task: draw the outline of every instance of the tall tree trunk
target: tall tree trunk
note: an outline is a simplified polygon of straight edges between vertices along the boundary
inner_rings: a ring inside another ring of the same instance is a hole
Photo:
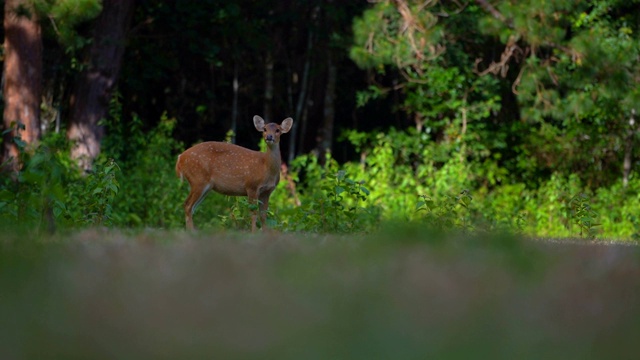
[[[333,140],[333,133],[335,118],[335,99],[337,76],[337,67],[330,52],[328,56],[327,73],[327,80],[325,92],[323,118],[323,124],[320,130],[320,140],[318,146],[321,162],[324,163],[326,159],[326,153],[331,151]]]
[[[306,134],[308,134],[309,116],[309,109],[312,104],[312,101],[309,94],[306,97],[304,105],[302,109],[302,113],[300,117],[299,124],[299,129],[298,144],[296,148],[296,151],[298,154],[303,152],[305,148],[306,138]],[[308,94],[311,89],[314,89],[314,81],[317,77],[311,75],[306,86],[308,90],[307,91],[307,95]]]
[[[295,157],[298,129],[300,123],[306,121],[302,116],[305,104],[307,100],[308,83],[311,64],[313,44],[313,35],[311,30],[308,35],[307,51],[305,63],[304,65],[302,79],[299,91],[295,114],[295,120],[292,127],[290,137],[288,159],[289,164]]]
[[[238,109],[238,103],[239,81],[239,66],[237,60],[234,65],[233,91],[232,109],[231,122],[231,126],[230,131],[232,132],[231,143],[235,144],[236,142],[237,127]]]
[[[104,131],[99,121],[107,115],[110,100],[118,78],[125,46],[126,34],[132,17],[134,0],[103,0],[103,11],[94,22],[93,38],[86,70],[81,73],[77,81],[71,100],[71,110],[70,123],[67,136],[74,145],[71,151],[71,156],[77,161],[79,166],[86,171],[90,170],[93,162],[100,152],[100,144]]]
[[[292,71],[290,62],[287,62],[286,68],[288,81],[287,84],[287,113],[289,114],[293,114],[294,112],[293,89],[294,85],[294,80],[293,71]]]
[[[5,100],[5,106],[3,116],[5,130],[12,129],[4,134],[3,161],[7,161],[8,167],[13,170],[17,170],[20,165],[18,161],[19,150],[14,139],[18,137],[29,147],[36,144],[40,138],[41,133],[40,124],[40,106],[42,87],[42,48],[41,29],[30,0],[5,0],[4,29],[5,33],[4,52],[4,80],[3,93]]]
[[[265,63],[265,86],[264,99],[263,118],[270,122],[276,121],[272,117],[272,106],[274,94],[274,62],[272,52],[268,51],[266,56]]]

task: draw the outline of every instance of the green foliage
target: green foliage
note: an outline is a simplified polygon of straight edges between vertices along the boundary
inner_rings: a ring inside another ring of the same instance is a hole
[[[538,1],[500,2],[497,8],[508,21],[500,21],[488,14],[480,20],[482,34],[499,35],[506,43],[508,38],[517,39],[519,48],[529,54],[524,61],[515,83],[522,119],[532,124],[533,132],[524,140],[523,147],[540,160],[536,165],[539,169],[554,164],[550,170],[566,173],[577,172],[594,187],[604,184],[613,185],[619,173],[621,157],[609,156],[625,146],[622,142],[632,128],[628,124],[635,111],[638,101],[639,44],[637,14],[626,9],[635,7],[638,1],[622,2],[616,0],[578,2],[566,1],[546,2],[542,7]]]
[[[259,217],[257,213],[259,206],[258,204],[250,204],[247,197],[235,197],[232,204],[228,209],[229,210],[217,215],[217,218],[219,218],[222,226],[229,229],[251,229],[251,212],[256,212],[256,216]]]
[[[380,99],[397,90],[402,94],[401,107],[396,108],[414,120],[418,129],[424,127],[443,149],[457,147],[464,150],[463,155],[483,160],[472,162],[474,174],[485,177],[490,187],[509,181],[524,182],[529,186],[538,187],[554,172],[565,174],[578,173],[592,190],[601,185],[611,186],[619,179],[623,148],[637,156],[637,149],[628,145],[637,139],[637,126],[633,122],[640,97],[638,82],[640,44],[637,12],[632,11],[638,2],[608,1],[557,1],[541,3],[537,1],[499,1],[491,3],[491,10],[485,5],[470,3],[458,8],[455,2],[434,2],[421,9],[422,1],[379,1],[354,21],[354,43],[350,55],[356,63],[376,75],[374,83],[358,95],[358,106]],[[431,21],[432,14],[449,14]]]
[[[356,178],[364,178],[371,193],[367,201],[380,207],[383,220],[424,221],[442,229],[472,229],[476,231],[507,230],[533,236],[564,237],[579,235],[584,237],[629,238],[636,232],[631,216],[640,211],[638,199],[638,182],[634,178],[624,190],[619,183],[610,188],[601,188],[593,195],[582,183],[576,174],[566,177],[557,172],[537,188],[523,183],[505,184],[495,183],[488,187],[483,173],[475,174],[476,169],[486,168],[486,164],[473,159],[464,161],[454,152],[437,157],[438,148],[424,136],[417,136],[412,128],[405,133],[392,130],[385,134],[379,133],[375,135],[348,131],[344,137],[350,139],[358,151],[365,155],[361,164],[344,164]],[[470,189],[457,194],[460,189]],[[415,213],[416,207],[422,210]]]
[[[163,115],[157,127],[146,134],[142,131],[139,119],[134,115],[129,123],[124,123],[118,118],[114,118],[108,128],[116,129],[111,140],[106,141],[105,156],[112,156],[119,160],[122,176],[120,181],[121,189],[114,201],[114,224],[122,226],[178,227],[184,220],[180,205],[183,201],[174,170],[175,166],[176,155],[183,146],[171,137],[177,121]]]
[[[119,186],[115,175],[117,170],[119,170],[118,166],[113,159],[109,159],[104,165],[98,164],[96,174],[90,178],[87,187],[90,191],[91,197],[85,199],[86,202],[83,207],[85,211],[88,211],[85,216],[86,221],[90,224],[95,225],[111,225],[111,219],[113,212],[112,203],[119,190]]]
[[[635,230],[631,236],[632,239],[636,241],[640,241],[640,221],[637,216],[633,215],[629,215],[628,217],[630,221],[633,225],[634,229]]]
[[[366,200],[370,193],[366,187],[362,186],[362,182],[357,182],[351,179],[347,178],[344,170],[340,170],[332,177],[328,179],[331,181],[325,181],[320,184],[320,188],[324,192],[324,196],[311,202],[311,208],[315,205],[320,207],[319,212],[323,230],[329,229],[333,232],[351,232],[363,230],[359,221],[359,212],[367,210],[360,207],[359,203]]]
[[[104,154],[116,158],[122,170],[120,179],[121,189],[113,203],[114,214],[113,226],[127,227],[184,228],[184,213],[182,205],[188,194],[188,183],[179,181],[175,173],[175,163],[178,155],[185,147],[172,137],[177,122],[163,113],[157,126],[148,132],[143,131],[141,118],[134,114],[130,120],[126,121],[119,115],[119,100],[112,103],[113,115],[104,124],[109,134],[104,142]],[[233,198],[211,192],[198,207],[193,220],[202,229],[221,228],[250,229],[250,212],[255,205],[249,204],[245,198]],[[233,136],[229,133],[227,137]]]
[[[454,196],[445,194],[443,199],[438,201],[427,195],[420,195],[421,200],[416,205],[418,211],[424,212],[425,220],[430,227],[439,230],[443,230],[450,231],[455,229],[465,232],[472,231],[474,227],[471,221],[470,203],[473,199],[468,190],[464,190]]]
[[[97,162],[92,173],[83,176],[69,157],[69,147],[65,138],[60,134],[53,133],[46,136],[34,150],[28,151],[23,148],[20,149],[20,161],[22,165],[18,172],[2,178],[0,185],[0,212],[5,226],[22,227],[30,231],[41,232],[46,231],[51,232],[58,228],[65,228],[89,226],[107,226],[112,225],[113,210],[112,205],[119,188],[116,176],[118,165],[112,160],[101,160]]]
[[[314,155],[298,156],[270,199],[269,227],[289,232],[347,233],[371,233],[379,230],[381,224],[401,221],[427,224],[430,228],[442,231],[489,232],[506,230],[532,236],[631,239],[638,236],[638,223],[640,182],[633,177],[625,189],[620,184],[591,193],[575,175],[567,177],[557,173],[536,189],[522,183],[487,186],[471,172],[480,165],[460,157],[457,153],[440,153],[427,136],[417,136],[414,129],[405,132],[395,131],[373,134],[350,132],[345,134],[364,155],[362,163],[339,164],[329,156],[323,166]],[[48,136],[33,153],[23,152],[21,156],[24,165],[14,177],[3,177],[0,189],[0,213],[5,223],[20,223],[32,230],[43,231],[57,228],[96,226],[184,228],[182,204],[186,195],[185,186],[180,186],[174,172],[175,156],[183,147],[171,137],[176,121],[163,116],[159,126],[146,135],[141,131],[134,116],[127,131],[128,141],[105,141],[113,150],[106,148],[91,174],[81,175],[67,156],[68,146],[62,136]],[[196,221],[200,228],[249,229],[251,211],[256,208],[244,198],[231,198],[212,193],[199,208]],[[126,126],[112,122],[109,127]]]
[[[631,239],[640,236],[640,182],[635,175],[638,155],[637,106],[640,101],[638,1],[491,1],[492,10],[479,2],[379,1],[374,2],[353,23],[353,42],[348,55],[373,80],[361,88],[338,86],[343,95],[356,93],[357,110],[370,115],[372,104],[393,106],[394,120],[373,115],[365,133],[360,129],[344,131],[341,138],[361,161],[339,164],[329,156],[323,165],[314,154],[299,156],[270,199],[269,227],[291,232],[373,233],[385,222],[425,223],[440,230],[487,231],[506,229],[533,236]],[[69,146],[61,134],[48,134],[39,148],[24,152],[25,142],[14,139],[21,149],[21,171],[0,179],[0,212],[3,221],[41,231],[58,227],[92,226],[178,228],[185,226],[182,205],[189,185],[179,184],[173,171],[177,154],[185,147],[177,138],[198,138],[213,125],[223,127],[232,71],[242,81],[241,102],[258,92],[252,83],[256,69],[264,69],[264,57],[250,55],[271,52],[276,70],[275,93],[288,94],[273,102],[275,107],[294,107],[302,57],[296,51],[311,58],[311,73],[325,74],[323,56],[330,52],[341,68],[343,64],[339,51],[350,37],[322,24],[331,12],[343,17],[344,6],[299,4],[266,20],[246,21],[273,9],[272,3],[206,1],[185,3],[145,2],[136,7],[136,36],[130,38],[129,60],[124,69],[123,95],[112,97],[102,154],[91,174],[79,174],[68,155]],[[89,43],[83,24],[99,14],[102,2],[93,0],[34,1],[42,22],[45,40],[56,39],[70,58],[52,64],[53,79],[64,78],[77,71],[75,55]],[[250,213],[257,209],[244,198],[230,198],[212,192],[198,209],[195,221],[201,228],[249,229]],[[631,157],[633,171],[626,187],[620,180],[623,156]],[[125,108],[139,105],[141,115],[124,116]],[[310,20],[311,36],[296,26]],[[272,37],[288,39],[272,49]],[[61,95],[50,103],[66,104]],[[18,9],[21,15],[31,15],[26,7]],[[298,18],[296,10],[312,13]],[[285,54],[278,50],[290,47],[294,50]]]
[[[453,227],[453,218],[465,223],[468,209],[456,202],[457,197],[448,194],[468,188],[474,199],[474,218],[482,219],[490,228],[505,227],[540,236],[572,236],[576,226],[581,236],[629,237],[635,232],[630,216],[639,210],[633,203],[639,195],[634,180],[623,190],[620,183],[622,155],[636,159],[637,127],[634,122],[638,104],[639,34],[637,12],[630,11],[636,4],[614,0],[581,2],[497,1],[490,5],[470,3],[456,8],[456,3],[434,2],[419,10],[422,1],[378,1],[354,21],[354,43],[350,54],[352,59],[375,76],[374,84],[358,95],[358,106],[382,99],[389,93],[402,94],[401,106],[396,109],[414,119],[416,130],[398,131],[393,128],[377,134],[347,133],[346,137],[363,157],[362,170],[372,177],[366,181],[374,184],[371,199],[383,199],[384,215],[410,219],[406,204],[395,203],[407,193],[424,194],[418,206],[430,216]],[[427,21],[435,13],[448,15]],[[378,187],[384,195],[376,194]]]
[[[0,186],[0,212],[7,223],[20,224],[27,226],[33,226],[38,231],[54,227],[54,220],[65,212],[64,182],[69,174],[65,162],[56,146],[56,139],[46,139],[41,146],[37,147],[33,152],[26,151],[21,141],[16,142],[20,152],[20,161],[22,165],[19,171],[9,176],[3,177]]]
[[[34,0],[34,5],[37,11],[42,17],[48,19],[43,23],[51,27],[46,30],[51,30],[60,43],[66,48],[66,52],[71,53],[81,49],[91,40],[79,34],[77,30],[78,25],[93,19],[99,15],[102,10],[102,2],[99,0]]]
[[[299,184],[301,206],[296,206],[290,202],[283,202],[283,196],[287,196],[286,189],[282,188],[272,195],[272,204],[283,207],[278,207],[278,215],[282,220],[282,224],[278,226],[283,230],[292,231],[346,233],[370,231],[375,223],[379,215],[379,211],[376,205],[365,205],[370,195],[369,189],[364,185],[364,181],[353,180],[344,169],[340,169],[337,163],[327,154],[327,164],[323,167],[319,164],[316,157],[307,155],[296,158],[291,167],[294,178],[298,178],[303,172],[305,180]]]
[[[640,182],[632,177],[626,189],[619,184],[592,192],[584,186],[577,175],[565,176],[557,172],[536,188],[523,183],[507,184],[493,183],[489,186],[475,170],[487,167],[479,158],[462,156],[464,149],[446,148],[432,141],[426,132],[419,133],[414,129],[399,131],[393,129],[385,133],[347,132],[343,135],[363,154],[361,163],[339,164],[328,154],[324,166],[312,154],[297,157],[270,199],[269,227],[289,232],[368,233],[379,231],[381,224],[400,221],[426,223],[430,228],[442,231],[489,232],[506,230],[532,236],[561,237],[578,235],[590,239],[597,237],[630,239],[638,236],[638,223]],[[105,141],[105,148],[92,173],[82,176],[67,155],[69,147],[62,135],[50,134],[34,152],[21,152],[22,169],[12,177],[3,177],[0,189],[0,213],[6,223],[19,223],[37,231],[51,230],[60,227],[102,226],[180,228],[184,226],[182,203],[186,195],[185,186],[180,186],[174,172],[176,154],[182,150],[182,145],[171,137],[177,122],[164,115],[156,128],[145,134],[135,114],[128,123],[115,116],[105,123],[111,134]],[[251,211],[258,205],[248,203],[246,198],[232,198],[213,194],[199,207],[196,222],[202,228],[249,229]]]
[[[425,7],[425,3],[410,2],[405,12],[399,12],[392,1],[381,1],[365,11],[361,17],[354,20],[354,42],[364,46],[352,47],[350,54],[351,58],[360,66],[366,68],[377,68],[380,73],[384,71],[382,65],[394,65],[402,68],[420,63],[424,57],[432,57],[440,50],[429,45],[436,43],[441,39],[442,33],[437,25],[438,18],[431,10],[432,4]]]
[[[507,173],[498,162],[502,159],[501,153],[507,146],[507,134],[504,128],[488,120],[501,109],[500,82],[495,78],[478,76],[474,70],[474,61],[460,45],[444,36],[430,36],[434,34],[446,34],[451,25],[446,21],[438,22],[434,13],[441,11],[450,11],[434,3],[425,8],[423,3],[412,1],[402,2],[380,1],[354,22],[355,39],[350,55],[359,66],[376,70],[381,80],[388,76],[387,72],[399,72],[402,86],[394,86],[401,89],[403,98],[401,107],[395,110],[401,110],[414,119],[416,132],[410,132],[401,143],[395,143],[391,147],[415,153],[403,157],[415,162],[412,166],[420,176],[427,173],[420,168],[434,169],[428,163],[434,159],[436,169],[446,162],[441,170],[460,173],[462,167],[473,166],[475,171],[465,171],[466,175],[454,179],[468,179],[471,173],[487,179],[492,186],[506,179]],[[359,105],[380,98],[393,90],[380,86],[371,86],[357,96]],[[454,189],[468,188],[468,184],[451,184]],[[391,139],[399,138],[393,129],[389,129]],[[356,136],[352,133],[346,135],[353,142]],[[468,26],[463,18],[457,26]],[[425,159],[424,168],[417,160]],[[465,164],[465,160],[470,160],[470,165]],[[390,59],[387,53],[393,53]],[[384,144],[377,143],[384,149]]]
[[[139,125],[139,120],[134,116],[129,123],[120,122],[119,117],[115,117],[105,124],[114,138],[105,139],[105,156],[118,157],[122,176],[120,180],[121,188],[113,204],[113,225],[132,227],[147,226],[169,228],[180,228],[184,226],[184,217],[181,205],[186,197],[185,186],[178,186],[174,170],[176,155],[183,147],[171,137],[176,121],[163,116],[158,127],[145,135]],[[282,182],[271,197],[268,221],[270,227],[288,231],[339,232],[356,232],[370,230],[376,216],[376,211],[361,205],[367,198],[369,191],[363,183],[354,180],[331,159],[326,167],[319,166],[316,157],[302,156],[292,166],[293,177],[299,178],[297,172],[304,172],[305,182],[299,185],[301,206],[297,206],[287,196],[286,183]],[[248,229],[250,225],[250,213],[258,209],[256,204],[249,204],[246,198],[225,197],[212,191],[205,199],[196,212],[194,221],[202,229],[223,227],[237,229]]]
[[[598,226],[596,219],[598,215],[592,208],[589,197],[585,193],[581,193],[574,196],[569,200],[570,219],[580,228],[580,237],[586,237],[591,239],[595,238],[596,234],[595,226]]]
[[[74,170],[73,171],[74,180],[66,185],[66,190],[65,199],[66,201],[64,217],[69,221],[71,221],[70,226],[111,226],[113,218],[113,202],[120,188],[116,176],[120,169],[113,159],[100,158],[95,164],[92,172],[83,177]]]
[[[387,133],[379,132],[368,134],[351,131],[345,133],[342,139],[349,139],[362,154],[363,163],[357,164],[345,164],[345,168],[357,178],[366,179],[367,186],[370,191],[370,199],[380,204],[384,218],[412,219],[415,215],[409,210],[415,208],[415,199],[418,194],[430,193],[438,196],[446,194],[455,189],[469,188],[476,180],[472,175],[468,164],[464,161],[460,151],[454,147],[441,147],[430,140],[429,134],[425,131],[419,133],[412,128],[402,132],[391,128]]]

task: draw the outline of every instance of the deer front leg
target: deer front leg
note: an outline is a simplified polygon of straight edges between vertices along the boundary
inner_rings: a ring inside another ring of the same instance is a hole
[[[259,198],[260,200],[259,206],[260,216],[262,226],[262,230],[265,231],[267,230],[267,213],[269,202],[269,200],[271,192],[269,192],[265,194],[261,194]]]
[[[248,191],[248,200],[251,210],[251,232],[255,232],[256,228],[257,212],[255,209],[256,204],[258,201],[257,196],[255,192]]]

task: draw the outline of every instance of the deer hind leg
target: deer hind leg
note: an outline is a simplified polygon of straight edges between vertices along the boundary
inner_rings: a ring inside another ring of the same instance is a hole
[[[209,184],[201,186],[196,186],[192,185],[190,192],[184,204],[185,217],[186,227],[189,231],[194,229],[193,218],[193,214],[198,206],[204,198],[211,188]]]

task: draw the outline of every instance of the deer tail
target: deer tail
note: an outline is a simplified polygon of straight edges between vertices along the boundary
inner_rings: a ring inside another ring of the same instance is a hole
[[[181,168],[180,164],[180,156],[179,154],[176,164],[175,169],[177,177],[181,180],[180,181],[181,183],[184,179],[184,175]]]

